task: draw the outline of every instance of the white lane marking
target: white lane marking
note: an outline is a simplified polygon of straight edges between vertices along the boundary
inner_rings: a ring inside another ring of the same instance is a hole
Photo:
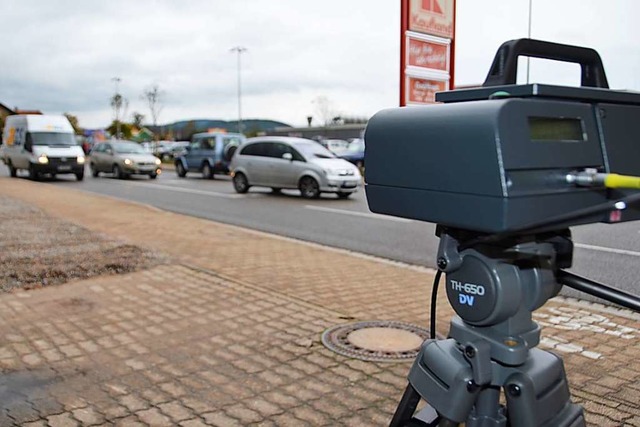
[[[340,214],[348,215],[365,217],[375,219],[388,220],[397,222],[410,223],[414,220],[372,213],[360,212],[322,207],[310,205],[305,205],[305,208],[313,210],[321,211]]]
[[[611,248],[598,246],[578,243],[574,243],[574,246],[579,248],[611,253],[627,255],[632,256],[640,257],[640,252]]]
[[[231,199],[235,199],[244,197],[243,195],[237,194],[231,194],[215,192],[194,189],[173,187],[173,186],[158,184],[151,184],[128,182],[124,182],[121,184],[131,186],[142,186],[147,188],[158,189],[162,189],[172,191],[179,192],[202,195],[212,197],[218,197]]]

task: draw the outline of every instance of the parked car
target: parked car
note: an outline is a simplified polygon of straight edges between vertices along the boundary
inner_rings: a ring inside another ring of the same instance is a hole
[[[170,152],[174,145],[174,141],[159,141],[153,144],[153,154],[162,160],[169,160],[172,158]]]
[[[325,140],[320,140],[320,144],[335,154],[339,154],[343,152],[347,149],[349,144],[348,141],[339,139],[323,139]]]
[[[213,132],[211,133],[200,133],[193,136],[190,144],[186,146],[182,154],[175,158],[175,162],[176,172],[179,177],[185,177],[188,172],[200,172],[205,179],[212,179],[216,173],[221,174],[225,174],[229,173],[229,165],[235,150],[247,139],[241,134]]]
[[[171,159],[174,159],[185,153],[186,149],[186,147],[190,145],[190,141],[175,141],[170,148],[167,154]]]
[[[114,140],[95,145],[90,154],[90,167],[93,177],[98,177],[101,172],[113,173],[114,178],[123,179],[135,174],[138,175],[148,175],[151,179],[155,179],[161,172],[160,164],[161,160],[149,153],[139,144],[134,142],[122,140]]]
[[[331,152],[314,141],[306,139],[289,137],[258,137],[250,139],[238,149],[232,159],[231,166],[234,188],[239,193],[246,193],[251,186],[271,187],[275,191],[282,189],[299,189],[303,198],[318,198],[321,193],[334,193],[341,198],[346,198],[356,191],[361,182],[361,175],[354,165],[337,157]]]
[[[353,139],[349,144],[346,150],[340,153],[339,157],[344,159],[354,164],[359,168],[363,168],[365,163],[365,146],[364,139]]]

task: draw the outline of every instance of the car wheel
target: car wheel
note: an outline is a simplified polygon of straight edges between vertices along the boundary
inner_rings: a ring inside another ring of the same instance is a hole
[[[120,167],[116,164],[117,165],[114,165],[112,170],[114,178],[119,179],[124,179],[125,177],[125,175]]]
[[[35,169],[32,164],[31,166],[30,164],[28,171],[30,180],[38,180],[40,179],[40,175]]]
[[[157,177],[157,173],[151,173],[150,175],[149,173],[149,178],[152,179],[156,179]]]
[[[182,163],[183,162],[178,161],[175,165],[176,165],[176,172],[178,177],[183,178],[186,176],[187,172]]]
[[[99,176],[99,172],[96,167],[95,164],[91,163],[90,166],[91,173],[93,177],[97,177]]]
[[[338,198],[342,199],[346,199],[349,198],[352,193],[338,192],[337,194]]]
[[[12,177],[17,177],[17,169],[9,162],[7,165],[9,169],[10,175]]]
[[[82,181],[84,178],[84,171],[82,172],[75,173],[75,174],[77,181]],[[55,179],[55,175],[56,174],[52,175]]]
[[[213,179],[213,171],[211,168],[211,167],[208,162],[205,162],[202,168],[202,177],[205,179]]]
[[[303,198],[312,199],[318,198],[320,195],[320,191],[318,183],[314,178],[308,176],[301,178],[299,185],[299,189]]]
[[[250,186],[246,177],[243,173],[236,173],[233,178],[233,182],[234,188],[237,193],[245,193],[249,190]]]

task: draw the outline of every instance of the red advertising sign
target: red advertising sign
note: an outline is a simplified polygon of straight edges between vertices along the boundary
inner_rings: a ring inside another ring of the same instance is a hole
[[[401,0],[400,55],[400,106],[411,104],[433,103],[435,92],[449,89],[454,86],[455,58],[455,42],[456,0]]]
[[[454,9],[455,7],[454,0],[410,0],[409,21],[409,30],[438,36],[450,39],[454,38]]]
[[[435,102],[435,93],[441,91],[448,90],[448,82],[439,80],[420,78],[407,76],[405,86],[407,90],[406,98],[407,104],[427,104]]]
[[[444,44],[431,41],[422,40],[409,37],[407,44],[407,65],[412,66],[447,72],[449,71],[449,48],[448,44]]]

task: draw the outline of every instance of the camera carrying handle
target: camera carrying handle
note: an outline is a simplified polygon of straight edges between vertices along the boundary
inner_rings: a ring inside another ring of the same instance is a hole
[[[499,47],[483,86],[496,86],[516,84],[517,68],[517,62],[519,55],[581,64],[581,86],[586,87],[609,88],[608,83],[601,58],[597,52],[593,49],[524,38],[505,42]]]

